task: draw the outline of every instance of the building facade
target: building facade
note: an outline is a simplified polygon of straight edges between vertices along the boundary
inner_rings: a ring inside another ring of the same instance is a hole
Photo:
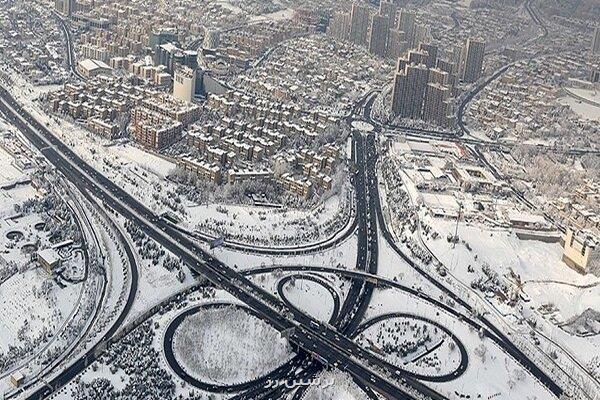
[[[177,99],[190,103],[193,101],[196,90],[196,71],[186,66],[178,68],[175,72],[173,82],[173,96]]]
[[[369,26],[369,12],[367,8],[363,6],[357,4],[353,4],[350,16],[350,27],[349,40],[353,43],[357,45],[365,45],[367,42],[367,37]]]
[[[377,14],[372,16],[369,38],[369,47],[368,49],[370,53],[381,57],[386,57],[387,53],[387,49],[389,29],[389,19],[383,15]]]
[[[395,114],[404,118],[421,119],[423,101],[428,82],[429,70],[424,64],[409,64],[405,66],[403,71],[397,73],[395,77],[393,91],[392,109]]]
[[[595,28],[592,40],[592,45],[591,50],[593,55],[600,55],[600,26]]]
[[[597,239],[588,232],[584,231],[576,231],[569,228],[566,233],[562,260],[571,268],[581,273],[592,273],[597,275],[600,271],[600,245]]]
[[[485,52],[485,41],[476,39],[469,38],[464,47],[461,62],[461,78],[463,82],[470,83],[476,82],[481,77]]]

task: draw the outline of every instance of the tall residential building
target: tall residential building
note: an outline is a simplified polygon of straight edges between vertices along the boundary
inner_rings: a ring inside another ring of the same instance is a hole
[[[441,126],[449,126],[450,103],[449,100],[451,92],[448,87],[438,83],[430,83],[427,85],[423,107],[422,119],[426,121],[431,122]]]
[[[594,55],[600,54],[600,26],[595,28],[594,35],[592,41],[592,46],[591,50]]]
[[[456,72],[459,76],[460,75],[462,55],[463,51],[463,46],[457,45],[453,45],[451,48],[447,57],[451,63],[453,63],[456,67]]]
[[[397,62],[396,67],[395,73],[399,73],[404,72],[407,65],[409,65],[409,63],[407,59],[405,58],[398,58]]]
[[[454,63],[450,61],[442,59],[438,59],[436,65],[436,67],[448,73],[448,74],[455,75],[457,72],[457,65]]]
[[[388,37],[388,54],[391,58],[396,59],[401,57],[405,53],[408,48],[408,44],[405,38],[405,33],[398,29],[390,29]]]
[[[350,16],[350,29],[349,40],[353,43],[359,45],[365,45],[367,42],[367,37],[369,25],[369,12],[367,8],[363,6],[357,4],[353,4]]]
[[[433,38],[430,31],[430,27],[429,26],[421,25],[417,24],[416,26],[415,24],[414,36],[412,45],[413,47],[417,46],[421,43],[430,43]]]
[[[195,92],[196,80],[196,71],[186,66],[178,68],[175,72],[174,77],[173,96],[178,99],[191,103],[194,97]]]
[[[166,43],[174,43],[178,42],[178,35],[176,29],[159,29],[161,30],[154,31],[149,34],[148,45],[151,49],[156,50],[156,47]]]
[[[405,10],[401,10],[399,14],[398,21],[398,29],[404,32],[405,36],[405,39],[408,43],[409,48],[414,45],[415,29],[415,23],[416,17],[414,13]]]
[[[482,73],[483,62],[485,51],[485,41],[476,39],[469,38],[466,43],[463,51],[461,63],[461,77],[464,82],[468,83],[472,83],[476,81],[481,77]]]
[[[372,16],[369,39],[369,44],[368,49],[370,53],[382,57],[387,57],[387,47],[389,31],[389,18],[380,14],[377,14]]]
[[[392,110],[395,114],[404,118],[421,119],[422,111],[423,102],[428,82],[429,69],[424,65],[409,64],[405,66],[404,71],[397,73],[395,77],[393,91]]]
[[[55,0],[55,7],[56,11],[63,14],[67,16],[71,16],[76,10],[77,5],[75,0]]]
[[[426,64],[427,62],[428,56],[429,56],[427,52],[422,50],[421,50],[414,49],[409,51],[407,55],[407,59],[409,64]]]
[[[331,20],[328,28],[327,33],[333,37],[339,40],[348,40],[350,35],[350,14],[346,12],[336,12],[333,16]]]
[[[428,82],[430,83],[434,83],[446,86],[450,85],[450,75],[446,72],[438,68],[431,68],[429,74],[429,78]]]
[[[162,65],[166,66],[170,74],[173,70],[175,55],[182,52],[182,51],[178,46],[173,43],[166,43],[159,45],[155,48],[154,61],[155,65]]]
[[[437,62],[438,51],[438,47],[432,44],[420,43],[419,46],[419,50],[424,51],[426,51],[428,55],[426,60],[425,63],[426,64],[428,68],[432,68],[436,66]]]
[[[394,26],[396,18],[397,10],[397,8],[394,2],[390,0],[381,0],[380,3],[379,14],[384,16],[389,19],[389,23],[390,27]]]

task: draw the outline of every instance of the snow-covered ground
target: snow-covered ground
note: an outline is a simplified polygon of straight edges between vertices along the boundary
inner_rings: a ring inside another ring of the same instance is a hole
[[[8,351],[10,346],[18,347],[51,335],[60,327],[62,323],[76,306],[80,285],[72,285],[62,288],[52,281],[44,271],[38,268],[14,275],[6,281],[0,285],[0,333],[0,356]],[[43,286],[48,287],[47,293]]]
[[[567,105],[571,108],[571,110],[581,117],[585,119],[591,120],[600,121],[600,96],[596,97],[592,97],[598,102],[598,106],[584,102],[573,97],[565,97],[558,100],[560,104]]]
[[[455,275],[467,283],[475,276],[466,270],[469,265],[474,267],[486,262],[493,266],[502,276],[512,270],[520,276],[523,282],[536,281],[558,281],[578,285],[584,285],[600,281],[597,277],[590,275],[581,275],[568,267],[562,260],[562,247],[557,243],[546,243],[539,241],[519,239],[513,231],[500,228],[492,228],[479,223],[466,223],[461,221],[458,226],[458,235],[461,242],[454,246],[446,240],[446,236],[454,234],[456,227],[456,221],[428,216],[423,216],[423,220],[441,235],[439,239],[431,239],[431,235],[424,236],[424,241],[442,263]]]
[[[470,326],[436,307],[430,305],[419,298],[407,295],[394,289],[387,289],[375,291],[366,319],[393,312],[403,312],[416,314],[434,321],[450,330],[464,345],[466,349],[469,363],[466,371],[458,378],[446,383],[428,382],[428,385],[442,394],[450,398],[457,398],[461,395],[469,395],[473,398],[487,398],[491,395],[500,400],[529,399],[545,400],[554,398],[552,394],[521,366],[489,339],[480,338],[478,332],[473,330]],[[449,352],[457,352],[457,348],[442,346],[442,350]],[[445,359],[440,354],[440,359]]]
[[[305,400],[361,400],[365,398],[365,394],[356,384],[349,375],[336,370],[330,371],[323,371],[312,383],[302,399]]]
[[[287,20],[292,19],[295,11],[291,8],[287,8],[282,10],[267,14],[259,15],[251,17],[250,20],[253,23],[263,22],[276,21],[283,21]]]
[[[432,376],[449,374],[458,368],[461,360],[460,353],[455,351],[457,344],[447,333],[429,322],[416,319],[408,317],[393,317],[376,323],[366,329],[358,336],[357,340],[363,347],[372,349],[388,362],[404,370],[424,375]]]
[[[278,265],[288,265],[295,266],[302,265],[332,267],[338,267],[348,269],[355,269],[356,265],[357,247],[356,235],[352,235],[348,239],[341,243],[336,247],[317,253],[313,253],[304,255],[284,256],[274,256],[249,253],[242,253],[238,251],[233,251],[222,247],[209,250],[207,245],[206,248],[212,255],[228,265],[241,270],[253,269],[259,267]]]
[[[326,239],[343,230],[350,218],[352,198],[351,189],[347,184],[340,195],[334,195],[318,205],[310,209],[267,208],[258,206],[210,204],[195,204],[184,202],[186,214],[181,225],[188,230],[193,230],[217,237],[223,235],[231,240],[256,245],[266,245],[270,243],[277,245],[291,245],[314,242]]]
[[[281,338],[279,332],[260,319],[237,307],[209,308],[186,318],[178,328],[172,341],[177,360],[188,374],[203,382],[224,385],[242,383],[259,378],[292,358],[292,350],[287,340]]]
[[[586,100],[600,105],[600,93],[598,90],[594,90],[579,88],[566,88],[567,92],[571,93],[576,96],[578,96]]]
[[[299,309],[307,313],[317,319],[324,322],[328,322],[332,316],[334,309],[334,302],[332,297],[327,288],[321,284],[317,282],[299,277],[293,280],[287,281],[283,287],[283,292],[287,300]]]
[[[72,279],[74,283],[55,279],[38,264],[35,251],[55,246],[58,231],[64,233],[75,225],[61,225],[59,214],[53,213],[59,209],[58,195],[34,185],[29,180],[35,173],[38,162],[34,159],[36,154],[20,137],[15,128],[0,119],[0,127],[4,133],[0,141],[0,239],[0,393],[6,393],[11,387],[7,377],[16,370],[22,371],[28,379],[39,373],[46,363],[55,360],[82,330],[89,315],[89,311],[94,301],[96,283],[92,278],[88,283],[77,283],[83,278],[85,270],[84,254],[81,248],[66,245],[58,251],[64,270],[62,276]],[[49,173],[45,177],[52,180],[57,190],[60,186],[56,177]],[[69,201],[65,195],[59,206],[67,210],[65,201]]]

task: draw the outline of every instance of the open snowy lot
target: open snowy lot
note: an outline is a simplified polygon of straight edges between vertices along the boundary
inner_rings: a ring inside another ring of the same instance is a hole
[[[311,209],[268,208],[256,206],[241,205],[195,204],[184,201],[186,212],[181,225],[185,228],[216,237],[223,236],[231,240],[256,245],[292,245],[315,242],[335,235],[344,229],[346,225],[350,223],[352,202],[352,189],[346,185],[340,194],[332,196]]]
[[[559,98],[559,103],[564,105],[568,105],[571,109],[575,113],[582,118],[590,120],[600,121],[600,97],[596,97],[597,105],[590,104],[573,97],[565,97],[560,99]]]
[[[502,400],[525,399],[535,399],[539,400],[554,399],[553,395],[519,364],[488,338],[481,338],[478,333],[465,323],[457,318],[432,306],[419,298],[408,295],[394,289],[376,290],[366,320],[390,313],[399,312],[411,313],[432,320],[450,330],[466,348],[468,363],[466,370],[462,375],[448,382],[427,382],[431,387],[450,398],[457,398],[461,395],[473,398],[486,398],[490,396]],[[459,350],[455,347],[442,346],[442,350],[450,354]],[[441,354],[439,360],[448,361]],[[477,381],[477,385],[472,384]]]
[[[327,286],[317,281],[310,280],[299,276],[288,281],[283,285],[282,290],[286,299],[297,308],[309,314],[320,321],[326,322],[330,320],[334,314],[334,300]]]
[[[358,342],[365,348],[369,348],[390,363],[402,369],[424,375],[435,375],[451,373],[459,367],[461,360],[460,353],[456,350],[457,344],[455,340],[440,328],[427,321],[420,320],[407,315],[405,316],[392,316],[368,326],[357,338]]]
[[[79,289],[79,284],[62,288],[52,281],[45,272],[38,268],[14,275],[0,285],[0,347],[0,360],[3,354],[8,352],[10,347],[24,346],[23,356],[36,347],[32,343],[40,344],[46,341],[60,326],[76,306]],[[0,363],[0,373],[3,368],[1,361]]]
[[[279,332],[241,308],[233,307],[222,307],[202,310],[186,318],[177,329],[173,340],[176,357],[186,372],[202,382],[220,384],[237,384],[256,379],[273,370],[292,357],[291,347],[285,339],[280,338]]]
[[[323,371],[316,379],[316,384],[311,384],[305,394],[302,400],[361,400],[365,398],[365,393],[356,384],[349,375],[335,370],[333,371]]]

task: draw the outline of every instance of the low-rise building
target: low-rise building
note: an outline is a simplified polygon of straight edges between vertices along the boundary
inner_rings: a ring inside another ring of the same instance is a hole
[[[78,72],[87,78],[92,78],[97,76],[101,74],[105,74],[110,73],[112,69],[105,62],[98,60],[88,59],[84,59],[78,63],[77,68]]]
[[[309,180],[305,179],[298,178],[289,173],[284,173],[276,180],[282,185],[284,189],[296,194],[306,199],[312,195],[313,188],[313,184]]]
[[[220,184],[222,179],[221,169],[218,165],[209,163],[208,162],[196,160],[188,156],[184,156],[178,160],[179,166],[185,170],[197,175],[203,179],[207,180],[216,184]]]
[[[571,268],[581,273],[590,273],[598,275],[600,272],[600,241],[590,231],[577,231],[568,228],[565,237],[564,250],[562,259]]]
[[[107,121],[97,118],[92,118],[87,121],[87,126],[89,130],[101,136],[111,140],[116,138],[120,136],[120,131],[119,126],[115,123]]]
[[[40,265],[48,274],[52,274],[54,270],[60,267],[61,263],[61,258],[57,251],[51,248],[47,248],[42,250],[37,253],[37,260]]]
[[[273,178],[273,171],[269,170],[238,169],[230,169],[227,173],[227,179],[228,183],[233,184],[240,181],[249,180],[269,180]]]
[[[18,371],[15,372],[10,375],[10,381],[14,388],[19,388],[22,384],[23,383],[25,378],[22,372]]]

